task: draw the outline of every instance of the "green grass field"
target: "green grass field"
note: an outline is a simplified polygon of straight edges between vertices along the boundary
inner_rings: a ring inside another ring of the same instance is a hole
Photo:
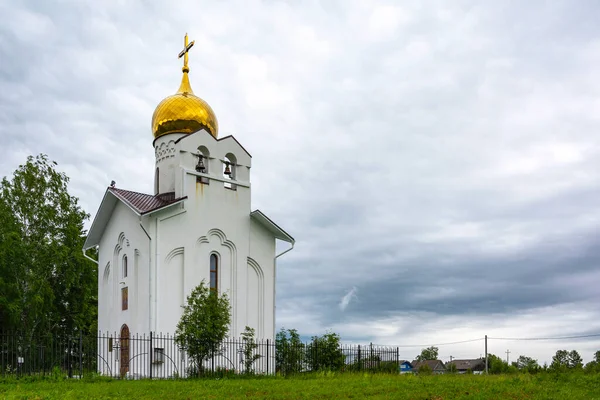
[[[559,375],[554,374],[501,376],[456,375],[434,376],[347,374],[341,375],[322,374],[305,377],[285,378],[268,377],[264,378],[180,380],[176,381],[114,381],[101,380],[88,382],[84,381],[27,381],[8,380],[0,384],[0,399],[110,399],[114,398],[135,399],[220,399],[243,398],[306,399],[344,399],[348,398],[403,399],[428,399],[432,400],[467,399],[600,399],[600,375],[569,374]]]

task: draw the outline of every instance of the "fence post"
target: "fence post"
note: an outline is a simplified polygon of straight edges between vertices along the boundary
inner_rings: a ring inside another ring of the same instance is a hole
[[[396,362],[398,370],[399,373],[400,371],[400,365],[399,360],[400,362],[399,353],[399,347],[397,347],[396,350]]]
[[[80,330],[79,335],[79,369],[80,373],[79,374],[81,380],[83,377],[83,363],[82,358],[83,348],[82,333]]]
[[[150,331],[149,346],[149,376],[151,380],[152,378],[152,372],[153,352],[153,333],[154,332]]]
[[[362,370],[361,361],[361,346],[359,343],[358,348],[358,369],[361,370]]]
[[[271,340],[267,339],[267,361],[266,359],[267,365],[267,374],[270,374],[269,364],[270,358],[270,341]]]
[[[72,351],[73,353],[72,337],[68,336],[67,337],[67,353],[68,373],[68,377],[72,379]]]

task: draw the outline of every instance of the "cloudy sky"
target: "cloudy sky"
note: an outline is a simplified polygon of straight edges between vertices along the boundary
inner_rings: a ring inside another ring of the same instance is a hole
[[[181,62],[177,59],[186,31],[196,43],[190,55],[190,79],[195,92],[211,104],[219,120],[221,137],[232,133],[253,154],[253,208],[260,208],[298,239],[295,250],[279,259],[277,324],[309,336],[332,329],[348,342],[402,345],[401,357],[412,359],[423,345],[483,338],[579,336],[600,333],[600,27],[600,5],[595,1],[274,1],[22,1],[0,0],[0,176],[10,175],[29,154],[47,153],[71,178],[70,190],[93,216],[111,178],[122,188],[152,192],[154,155],[150,123],[156,104],[179,87]],[[523,353],[547,362],[558,348],[578,349],[586,361],[600,346],[600,337],[571,340],[537,341],[489,340],[490,352],[501,355],[510,348],[512,359]],[[477,357],[484,352],[482,341],[440,346],[441,359]]]

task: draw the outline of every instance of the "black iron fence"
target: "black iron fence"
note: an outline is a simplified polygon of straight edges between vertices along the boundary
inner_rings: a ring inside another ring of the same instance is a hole
[[[311,342],[295,344],[278,344],[272,340],[259,340],[252,342],[235,339],[226,339],[218,350],[199,362],[189,357],[185,350],[179,347],[172,336],[167,334],[131,335],[124,337],[117,334],[102,333],[94,336],[78,335],[59,337],[50,335],[30,337],[17,332],[0,332],[0,376],[45,375],[58,374],[74,378],[96,375],[108,376],[119,379],[139,379],[143,378],[164,379],[209,375],[225,376],[239,374],[291,374],[323,370],[348,371],[399,372],[400,358],[399,348],[369,345],[344,345],[334,346]]]

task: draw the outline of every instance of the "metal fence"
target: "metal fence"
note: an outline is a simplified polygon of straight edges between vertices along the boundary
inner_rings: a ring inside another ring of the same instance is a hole
[[[210,375],[223,376],[248,373],[261,374],[290,374],[324,370],[349,371],[398,372],[401,360],[399,348],[369,345],[342,345],[334,347],[312,342],[290,345],[277,345],[273,340],[256,340],[249,348],[249,342],[237,339],[226,339],[215,352],[199,365],[187,355],[185,350],[178,346],[172,335],[152,334],[121,336],[117,334],[103,333],[96,335],[77,335],[58,337],[53,335],[29,337],[17,332],[0,332],[0,376],[45,375],[61,374],[75,379],[98,374],[119,379],[170,379],[184,377]]]

